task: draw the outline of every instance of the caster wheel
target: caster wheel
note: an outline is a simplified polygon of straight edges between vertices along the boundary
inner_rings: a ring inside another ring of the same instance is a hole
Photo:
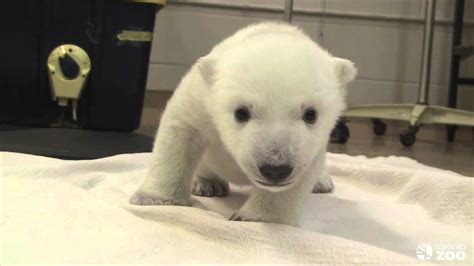
[[[373,125],[373,130],[374,134],[379,136],[384,135],[386,131],[387,125],[379,119],[372,119]]]
[[[334,143],[345,144],[348,140],[350,136],[349,130],[347,126],[343,123],[338,123],[331,133],[331,142]]]
[[[419,127],[415,126],[410,126],[408,129],[400,133],[400,141],[405,147],[409,147],[413,145],[416,141],[416,135],[418,131]]]

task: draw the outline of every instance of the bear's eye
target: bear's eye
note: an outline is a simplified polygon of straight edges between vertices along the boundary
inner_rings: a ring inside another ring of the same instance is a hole
[[[245,107],[240,107],[235,110],[234,115],[238,122],[247,122],[250,118],[251,116],[249,110]]]
[[[303,116],[303,119],[306,123],[313,124],[316,122],[317,118],[317,114],[316,110],[312,108],[307,108]]]

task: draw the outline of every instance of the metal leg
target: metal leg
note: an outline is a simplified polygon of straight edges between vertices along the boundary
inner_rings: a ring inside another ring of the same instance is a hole
[[[425,15],[423,42],[422,57],[421,62],[420,81],[418,95],[418,104],[427,104],[429,95],[429,84],[430,80],[431,60],[432,50],[434,27],[434,20],[435,16],[436,0],[427,0],[426,2]]]
[[[293,4],[293,0],[286,0],[285,4],[284,17],[284,21],[290,23],[292,22]]]
[[[449,91],[448,100],[448,106],[452,108],[456,108],[457,102],[457,92],[459,80],[459,72],[461,56],[458,54],[454,53],[455,48],[461,44],[462,38],[463,22],[464,0],[456,0],[455,4],[454,17],[453,29],[452,34],[452,55],[450,69]],[[447,140],[451,142],[454,141],[455,134],[456,130],[456,126],[449,125],[447,128]]]

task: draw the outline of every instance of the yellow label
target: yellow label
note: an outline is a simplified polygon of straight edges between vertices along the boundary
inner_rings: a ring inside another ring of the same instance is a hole
[[[151,42],[153,39],[153,32],[145,31],[137,31],[123,30],[122,32],[117,35],[118,40],[123,41],[142,42]]]

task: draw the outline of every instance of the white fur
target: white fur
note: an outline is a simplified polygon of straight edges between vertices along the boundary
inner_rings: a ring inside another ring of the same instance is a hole
[[[192,175],[213,180],[223,179],[236,184],[253,186],[254,190],[248,200],[234,218],[245,220],[272,222],[296,225],[300,217],[302,207],[319,179],[326,185],[320,187],[332,190],[332,184],[323,173],[326,148],[331,130],[345,107],[345,86],[356,76],[356,70],[350,61],[333,57],[297,28],[288,24],[267,22],[249,26],[239,31],[216,46],[207,56],[200,58],[183,79],[168,104],[162,118],[154,147],[153,156],[148,175],[143,185],[131,198],[133,204],[189,204]],[[257,167],[263,163],[277,164],[290,163],[294,168],[290,177],[291,185],[277,187],[260,185],[256,180],[263,180]],[[252,118],[244,124],[235,120],[234,111],[241,106],[247,106],[251,112]],[[302,118],[304,111],[311,106],[318,111],[317,123],[313,124],[305,123]],[[214,182],[199,186],[193,186],[193,190],[199,188],[214,189]],[[215,188],[222,191],[226,186]]]

